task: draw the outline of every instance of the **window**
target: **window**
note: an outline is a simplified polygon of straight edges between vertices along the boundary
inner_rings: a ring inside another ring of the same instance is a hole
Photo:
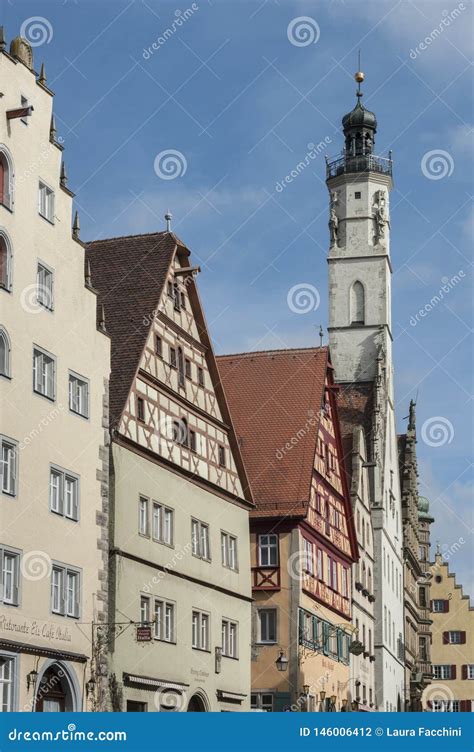
[[[12,209],[13,199],[13,171],[10,156],[2,149],[0,152],[0,204],[9,209]]]
[[[198,374],[198,383],[200,387],[204,387],[205,383],[204,378],[204,372],[203,368],[198,366],[197,372]]]
[[[3,233],[0,236],[0,286],[6,290],[11,290],[11,261],[12,257],[11,248],[11,244]]]
[[[4,604],[18,606],[19,604],[19,589],[20,567],[20,556],[18,552],[9,550],[0,546],[0,602]]]
[[[156,335],[155,336],[155,354],[162,358],[162,340],[160,336]]]
[[[435,613],[445,613],[449,611],[449,601],[441,599],[436,599],[432,601],[432,611]]]
[[[187,357],[185,360],[185,374],[186,378],[191,379],[192,377],[192,371],[191,362]]]
[[[140,496],[139,499],[139,533],[142,535],[149,536],[149,516],[148,512],[149,508],[149,501],[146,497]]]
[[[226,467],[226,456],[225,447],[219,443],[218,448],[218,457],[219,465],[222,469]]]
[[[154,635],[155,639],[167,642],[175,642],[175,603],[167,602],[156,598],[154,605],[155,610],[154,615],[155,624],[154,627]]]
[[[350,300],[351,324],[364,324],[365,318],[365,294],[363,284],[359,281],[355,281],[351,289]]]
[[[425,662],[429,660],[428,655],[428,645],[427,638],[422,636],[420,637],[419,638],[419,652],[421,661],[425,661]]]
[[[313,543],[307,540],[305,538],[303,542],[304,544],[304,566],[305,572],[310,573],[308,574],[314,575],[314,569],[313,548]]]
[[[145,626],[149,624],[151,620],[150,617],[150,598],[146,596],[140,596],[140,623]]]
[[[209,651],[209,614],[197,610],[193,610],[192,615],[192,647],[195,649]]]
[[[337,562],[328,556],[328,584],[331,589],[338,591],[338,579],[337,566]]]
[[[224,618],[222,621],[222,655],[227,657],[236,658],[238,657],[237,644],[237,624]]]
[[[17,458],[18,452],[16,443],[5,437],[1,437],[1,463],[0,467],[1,481],[1,489],[3,494],[14,496],[16,495],[17,475]]]
[[[259,562],[259,566],[278,566],[279,561],[278,552],[278,535],[274,534],[265,534],[259,536],[258,540]]]
[[[182,347],[178,347],[177,354],[177,362],[178,378],[178,382],[179,386],[185,386],[184,359]]]
[[[5,654],[0,654],[0,712],[11,712],[15,709],[14,705],[15,695],[14,690],[15,668],[15,658]]]
[[[466,667],[466,678],[470,680],[474,680],[474,664],[468,664]]]
[[[55,400],[55,360],[53,356],[35,347],[33,351],[33,388],[35,392],[52,400]]]
[[[152,531],[153,540],[169,545],[173,545],[173,517],[174,513],[172,509],[166,507],[154,501],[153,506]]]
[[[56,467],[50,467],[50,510],[55,513],[76,521],[78,520],[79,495],[79,481],[78,477]]]
[[[221,532],[221,541],[222,563],[223,566],[233,570],[237,570],[237,539],[233,536],[225,532]]]
[[[346,599],[348,596],[348,571],[346,567],[342,566],[341,569],[341,576],[342,574],[341,580],[342,594]]]
[[[355,193],[355,199],[361,199],[361,192],[357,191]]]
[[[449,631],[444,633],[444,635],[448,644],[465,644],[465,632],[460,631],[456,630],[454,631]]]
[[[460,712],[461,708],[461,701],[457,700],[432,700],[432,712]]]
[[[0,375],[3,376],[10,377],[10,354],[11,350],[10,341],[7,333],[4,329],[0,328]]]
[[[267,712],[273,712],[273,694],[269,693],[251,693],[251,709],[258,709]]]
[[[196,433],[194,430],[190,430],[189,433],[189,447],[192,452],[197,452]]]
[[[53,271],[41,263],[38,263],[37,270],[37,288],[36,299],[38,304],[49,310],[53,310]]]
[[[169,280],[168,279],[167,286],[167,293],[169,297],[173,298],[173,283]]]
[[[424,587],[420,587],[419,590],[419,605],[422,607],[426,608],[427,604],[426,593],[426,588]]]
[[[145,702],[131,700],[127,700],[126,707],[126,712],[147,712],[148,704]]]
[[[277,610],[273,608],[271,609],[258,609],[258,642],[263,643],[276,643],[277,639]]]
[[[194,519],[193,518],[191,523],[192,527],[192,554],[197,557],[210,561],[209,534],[209,525]]]
[[[39,184],[39,203],[38,208],[39,214],[50,222],[54,222],[54,191],[51,189],[44,183],[40,181]]]
[[[69,410],[83,417],[88,418],[89,416],[89,382],[85,379],[73,373],[69,373]]]
[[[51,612],[69,617],[78,618],[80,614],[80,575],[79,571],[60,565],[54,565],[52,569],[51,580]]]
[[[177,368],[177,364],[176,349],[171,347],[170,348],[170,366],[174,368]]]
[[[449,665],[433,665],[433,678],[438,679],[456,679],[456,666],[447,664]]]
[[[145,403],[143,398],[137,396],[136,405],[137,403],[137,417],[138,421],[143,422],[145,422]]]
[[[178,282],[175,281],[173,284],[173,296],[174,306],[175,310],[179,311],[181,307],[181,297]]]
[[[321,549],[317,549],[317,575],[318,579],[323,580],[324,573],[323,566],[323,553]]]

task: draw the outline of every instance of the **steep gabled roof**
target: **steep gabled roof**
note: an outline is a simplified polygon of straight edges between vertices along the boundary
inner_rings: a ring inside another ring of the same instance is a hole
[[[98,318],[102,307],[104,307],[106,328],[111,338],[112,363],[110,389],[110,423],[113,428],[120,419],[149,331],[154,312],[157,308],[171,262],[178,247],[182,253],[190,254],[179,239],[171,233],[155,233],[144,235],[118,237],[91,242],[86,245],[86,262],[90,263],[92,284],[98,293]]]
[[[258,352],[221,356],[217,358],[220,375],[229,403],[240,447],[253,492],[256,505],[255,516],[288,515],[305,516],[310,495],[320,410],[322,405],[328,362],[328,348],[308,348],[291,350]]]

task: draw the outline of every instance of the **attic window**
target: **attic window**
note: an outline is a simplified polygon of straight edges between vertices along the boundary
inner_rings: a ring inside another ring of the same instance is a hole
[[[162,358],[162,340],[160,336],[156,335],[155,336],[155,354]]]
[[[171,347],[170,347],[170,366],[174,368],[178,367],[177,366],[177,364],[176,349]]]
[[[199,386],[204,387],[204,371],[202,367],[198,367],[198,380]]]
[[[171,281],[168,281],[167,284],[167,292],[168,296],[172,298],[173,296],[173,285]]]
[[[191,379],[192,377],[192,371],[191,362],[187,357],[185,360],[185,374],[186,378]]]
[[[218,451],[219,466],[223,468],[227,467],[226,466],[226,457],[225,448],[224,446],[219,444]]]
[[[140,397],[137,397],[137,417],[140,422],[145,422],[145,406],[144,399]]]
[[[174,306],[175,310],[179,311],[181,308],[181,294],[179,288],[178,282],[174,282],[173,285],[173,292]]]

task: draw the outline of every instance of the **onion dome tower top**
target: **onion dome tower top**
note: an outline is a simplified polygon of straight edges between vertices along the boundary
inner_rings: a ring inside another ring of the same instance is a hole
[[[361,100],[363,94],[361,90],[361,84],[365,77],[364,73],[359,70],[353,75],[358,85],[356,94],[357,98],[357,102],[353,110],[346,114],[342,119],[342,123],[345,139],[345,150],[347,156],[362,156],[372,154],[377,126],[376,117],[374,113],[368,110],[362,105]],[[359,68],[360,66],[360,56],[359,58]]]

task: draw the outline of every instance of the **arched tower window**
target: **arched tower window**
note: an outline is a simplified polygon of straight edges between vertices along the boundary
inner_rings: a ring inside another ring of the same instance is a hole
[[[6,331],[2,328],[0,328],[0,375],[10,377],[10,350],[11,352],[10,340]]]
[[[365,293],[363,285],[360,281],[357,281],[352,285],[350,297],[350,318],[351,324],[365,324]]]
[[[11,245],[9,240],[5,234],[0,230],[0,286],[7,290],[11,290]]]
[[[12,166],[11,160],[4,148],[0,148],[0,203],[10,209],[12,208],[13,189]]]

